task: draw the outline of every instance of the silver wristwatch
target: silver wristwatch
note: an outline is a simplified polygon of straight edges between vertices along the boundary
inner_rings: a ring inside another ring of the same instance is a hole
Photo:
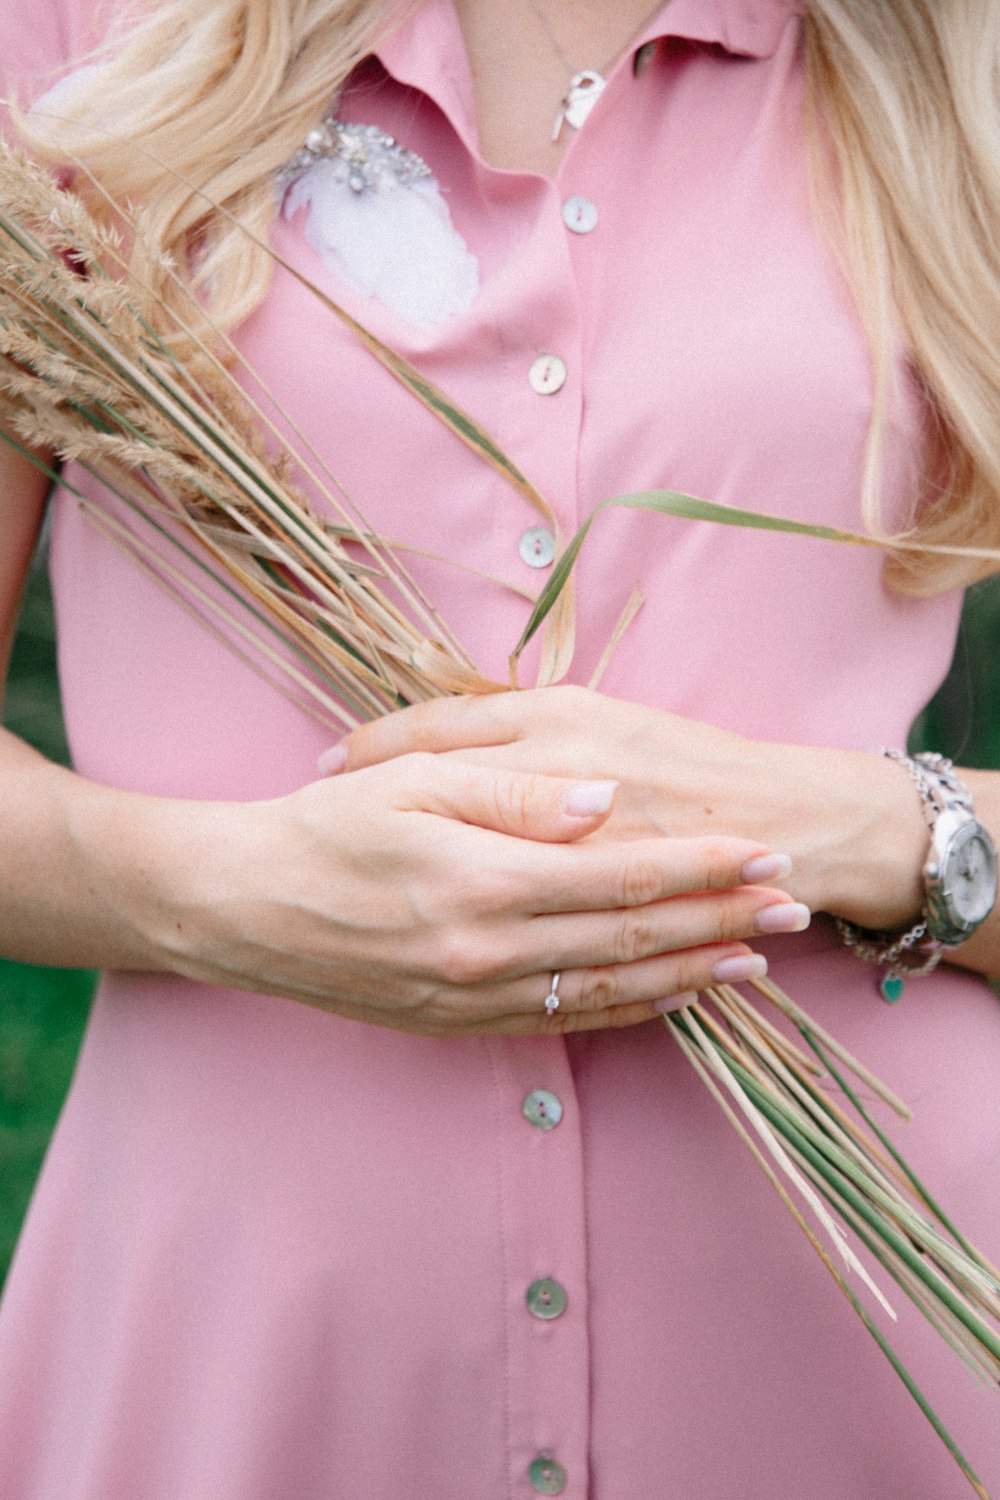
[[[931,836],[930,854],[922,870],[925,894],[924,918],[929,938],[947,948],[965,942],[991,913],[997,897],[997,851],[988,830],[976,819],[969,790],[955,777],[952,762],[942,755],[927,751],[910,758],[898,751],[886,749],[883,753],[903,766],[917,785]]]
[[[926,904],[916,923],[902,933],[871,932],[839,917],[833,919],[846,945],[863,959],[885,967],[879,988],[886,1001],[895,1002],[902,994],[905,978],[929,973],[940,960],[942,950],[966,942],[992,911],[997,895],[997,851],[988,830],[976,819],[969,790],[956,778],[951,760],[931,751],[910,757],[897,750],[883,748],[882,754],[898,762],[916,783],[931,837],[930,850],[922,871]]]

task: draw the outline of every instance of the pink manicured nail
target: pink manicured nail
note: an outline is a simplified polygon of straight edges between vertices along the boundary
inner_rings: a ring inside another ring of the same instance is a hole
[[[739,983],[765,976],[768,968],[766,959],[760,954],[732,956],[718,961],[712,971],[712,979],[719,983]]]
[[[659,1014],[665,1014],[695,1003],[698,998],[697,992],[689,991],[653,1002],[653,1010]]]
[[[745,864],[741,871],[741,879],[745,884],[765,883],[786,878],[792,870],[792,861],[787,855],[778,853],[754,857]]]
[[[763,934],[794,933],[804,931],[810,925],[811,913],[808,907],[800,903],[788,902],[775,904],[759,909],[754,918],[754,927],[757,932]]]
[[[341,744],[337,744],[322,753],[319,757],[317,763],[317,770],[321,776],[332,776],[344,770],[348,757],[346,748]]]
[[[571,816],[588,817],[605,813],[610,809],[614,795],[619,783],[613,780],[596,780],[574,783],[564,792],[561,805],[564,813]]]

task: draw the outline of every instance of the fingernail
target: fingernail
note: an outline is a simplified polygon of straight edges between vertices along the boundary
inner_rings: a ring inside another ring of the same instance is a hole
[[[657,1014],[665,1014],[697,1002],[698,996],[697,992],[690,991],[655,1001],[652,1007]]]
[[[741,869],[741,879],[745,884],[764,883],[774,880],[786,878],[791,872],[792,862],[789,856],[780,853],[757,856],[751,859]]]
[[[809,926],[811,918],[810,909],[802,903],[786,902],[767,906],[759,910],[754,917],[754,927],[757,932],[763,934],[794,933],[803,931]]]
[[[597,780],[576,783],[567,788],[562,797],[561,806],[564,813],[571,816],[588,817],[605,813],[610,809],[614,795],[619,783],[613,780]]]
[[[337,744],[323,752],[317,760],[317,770],[321,776],[332,776],[344,770],[348,758],[347,751],[343,744]]]
[[[766,976],[768,966],[766,959],[760,953],[735,956],[723,959],[716,963],[712,971],[712,980],[721,983],[739,983]]]

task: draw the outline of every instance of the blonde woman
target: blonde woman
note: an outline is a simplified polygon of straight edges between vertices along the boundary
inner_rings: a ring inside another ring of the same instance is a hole
[[[9,1500],[480,1500],[562,1494],[575,1500],[944,1499],[964,1483],[657,1020],[694,988],[771,971],[916,1107],[906,1151],[974,1241],[996,1250],[1000,1184],[1000,1011],[981,975],[1000,971],[987,830],[1000,837],[999,779],[889,755],[948,667],[966,564],[928,553],[917,570],[860,550],[631,514],[608,515],[581,560],[575,686],[408,711],[334,745],[167,599],[84,521],[65,492],[54,499],[52,562],[74,774],[53,767],[8,735],[1,745],[0,948],[17,958],[108,970],[6,1292],[0,1327],[0,1474]],[[149,7],[5,0],[3,71],[31,116],[33,147],[55,163],[82,157],[113,195],[144,205],[155,233],[382,532],[418,549],[413,569],[483,669],[498,675],[562,538],[606,495],[661,486],[831,524],[996,546],[1000,530],[997,8],[982,0],[621,0],[425,0],[395,12],[357,0],[172,0]],[[204,189],[480,417],[553,504],[550,527],[423,412],[293,281],[204,206]],[[903,1305],[895,1342],[987,1484],[1000,1484],[999,1409]],[[0,596],[7,637],[44,502],[32,470],[5,455]],[[647,597],[600,683],[585,689],[634,585]],[[966,885],[942,902],[930,851]],[[941,848],[946,802],[968,852]]]

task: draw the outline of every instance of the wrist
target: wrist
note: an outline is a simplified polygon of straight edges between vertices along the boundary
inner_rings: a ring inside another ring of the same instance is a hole
[[[907,899],[910,915],[900,917],[903,886],[887,885],[886,896],[875,907],[876,886],[870,885],[863,918],[843,908],[833,908],[835,915],[847,918],[853,930],[841,929],[853,947],[870,939],[873,932],[878,947],[887,951],[923,938],[928,955],[942,947],[951,949],[966,942],[991,914],[997,896],[997,854],[989,832],[974,810],[971,790],[955,772],[951,762],[939,754],[923,752],[911,757],[898,750],[881,750],[879,758],[884,766],[895,768],[897,781],[904,777],[924,826],[924,848],[918,862],[900,865],[898,835],[890,823],[878,830],[888,863],[884,879],[892,880],[891,866],[912,871],[910,890],[917,884],[917,897]]]
[[[824,891],[822,908],[858,926],[878,932],[904,930],[919,918],[924,906],[923,868],[928,856],[929,834],[915,786],[896,764],[876,752],[838,751],[829,763],[826,785],[828,838],[818,854]]]
[[[211,845],[210,825],[217,820],[217,805],[131,793],[86,783],[84,792],[74,798],[67,814],[67,832],[78,877],[89,896],[94,955],[87,961],[97,967],[183,972],[194,923],[191,918],[203,900],[198,890],[209,876]]]

